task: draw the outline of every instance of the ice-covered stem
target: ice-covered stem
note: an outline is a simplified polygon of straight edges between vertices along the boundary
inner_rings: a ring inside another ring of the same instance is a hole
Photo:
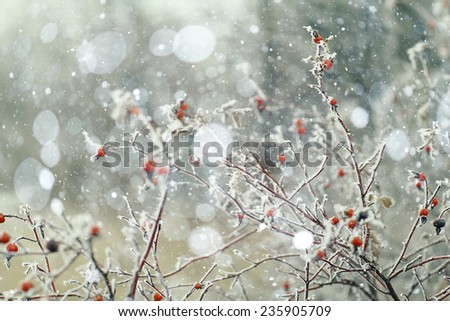
[[[305,269],[304,284],[305,282],[304,293],[304,300],[307,301],[308,301],[309,292],[310,280],[310,262],[307,258],[306,260]]]
[[[394,273],[399,265],[403,259],[406,252],[411,241],[413,235],[419,224],[421,219],[419,214],[417,217],[409,233],[405,242],[404,243],[403,248],[400,254],[390,272],[388,276],[391,279],[393,277]]]
[[[164,289],[166,299],[169,301],[172,299],[166,280],[161,270],[159,262],[159,258],[157,254],[158,251],[159,237],[161,230],[161,225],[159,224],[154,227],[158,229],[157,230],[155,238],[154,245],[151,252],[153,257],[154,265],[152,266],[156,272],[156,275],[160,282],[160,283]]]
[[[400,254],[391,270],[389,274],[389,278],[393,278],[396,275],[398,275],[398,273],[394,273],[399,265],[403,259],[405,255],[415,231],[419,225],[421,218],[420,213],[419,213],[409,233],[405,242],[404,243],[403,248]],[[425,208],[429,207],[431,203],[431,200],[436,196],[440,189],[442,185],[440,184],[438,185],[431,198],[429,198],[428,193],[428,181],[429,180],[425,179],[425,187],[424,208]]]
[[[209,189],[213,190],[222,194],[232,202],[233,202],[236,207],[237,208],[244,214],[251,219],[259,223],[263,223],[263,220],[256,217],[248,212],[237,198],[233,196],[224,188],[218,184],[216,184],[213,186],[204,179],[194,172],[192,172],[188,171],[181,167],[175,164],[173,164],[174,169],[175,168],[182,173],[183,173],[193,178],[199,182],[203,184]],[[287,232],[283,233],[286,234]]]
[[[239,236],[230,241],[221,247],[215,250],[208,254],[203,255],[192,258],[188,261],[183,264],[175,270],[171,272],[164,274],[164,277],[169,277],[174,275],[178,273],[186,268],[192,264],[201,260],[209,258],[229,248],[233,245],[247,238],[253,234],[257,233],[260,230],[257,228],[250,230]]]
[[[441,260],[450,260],[450,255],[440,255],[442,256],[437,256],[431,257],[422,261],[418,262],[414,264],[411,264],[403,269],[397,271],[388,277],[391,279],[395,278],[397,276],[402,273],[410,270],[424,265],[431,262]]]
[[[42,253],[47,254],[47,252],[44,248],[38,234],[36,226],[31,217],[31,208],[27,205],[22,205],[20,208],[20,212],[24,214],[25,214],[26,217],[32,229],[35,239],[35,240],[39,247],[42,252]],[[44,259],[46,267],[47,273],[49,276],[51,273],[51,269],[49,260],[47,255],[44,255]],[[57,292],[56,287],[54,280],[51,280],[51,287],[53,292],[55,293]]]
[[[450,296],[450,285],[449,285],[441,291],[429,299],[431,300],[442,301],[449,296]]]
[[[204,275],[198,282],[203,289],[203,284],[206,279],[213,271],[217,266],[217,263],[213,263],[213,264]],[[186,294],[183,298],[182,301],[186,301],[195,291],[197,289],[196,286],[197,283],[196,282]]]
[[[349,152],[350,150],[351,156],[352,166],[354,170],[355,174],[357,178],[357,183],[360,195],[361,204],[363,208],[366,207],[365,194],[364,186],[363,185],[361,171],[357,162],[355,152],[354,145],[351,136],[350,132],[339,112],[336,108],[334,111],[337,117],[338,121],[345,133],[348,147]]]
[[[311,88],[315,88],[320,94],[323,100],[327,102],[333,112],[334,112],[339,124],[344,131],[347,143],[347,148],[350,152],[351,164],[354,170],[354,172],[357,178],[357,183],[359,191],[361,204],[363,208],[366,207],[365,195],[369,189],[365,190],[363,185],[361,171],[357,162],[353,143],[350,132],[338,110],[338,103],[336,99],[328,95],[324,89],[322,79],[326,70],[331,68],[332,63],[336,56],[336,53],[330,51],[328,44],[329,40],[333,39],[333,36],[323,39],[317,31],[309,26],[305,28],[310,34],[313,41],[316,45],[316,52],[314,57],[310,56],[302,60],[305,62],[313,64],[313,68],[310,70],[316,79],[317,83],[310,85]]]
[[[400,299],[393,286],[389,278],[385,275],[383,273],[379,267],[374,267],[374,270],[377,275],[383,280],[388,289],[389,293],[390,296],[396,301],[400,301]]]
[[[228,161],[224,164],[228,167],[236,169],[245,175],[246,181],[251,185],[257,188],[258,187],[267,192],[272,196],[277,198],[282,201],[290,207],[296,212],[297,212],[309,220],[313,223],[319,226],[323,229],[325,228],[324,224],[315,216],[300,208],[290,200],[259,180],[255,177],[248,171],[244,168],[235,164],[230,161]]]
[[[432,80],[429,71],[427,61],[425,57],[425,52],[428,48],[429,46],[427,42],[418,42],[412,47],[407,50],[407,53],[412,66],[414,70],[417,70],[416,58],[420,63],[422,67],[423,74],[427,83],[428,87],[432,89],[435,87],[435,83]]]
[[[310,291],[317,290],[327,286],[339,285],[343,285],[351,287],[359,291],[365,295],[365,296],[371,300],[375,300],[375,299],[371,293],[366,290],[367,289],[362,288],[359,282],[353,280],[345,279],[340,280],[334,279],[333,280],[326,282],[322,282],[309,288]],[[303,289],[296,291],[296,294],[302,294],[305,290]],[[294,297],[291,294],[290,298]]]
[[[198,301],[202,301],[204,298],[209,289],[213,286],[213,283],[210,283],[208,284],[204,287],[200,296],[199,297]]]
[[[314,281],[326,266],[327,264],[331,266],[333,266],[332,260],[333,260],[338,257],[341,251],[342,250],[338,250],[327,259],[323,259],[323,260],[325,263],[320,266],[317,270],[310,278],[310,282]]]
[[[372,170],[369,180],[367,183],[367,185],[364,190],[364,197],[368,194],[372,186],[375,181],[375,177],[382,160],[384,151],[386,146],[386,142],[383,142],[379,149],[374,155],[374,158],[373,158],[366,163],[362,165],[359,167],[359,171],[362,172],[365,166],[370,162],[378,155],[378,158],[373,169]]]
[[[148,240],[146,248],[144,252],[134,273],[129,292],[128,298],[134,301],[136,292],[139,279],[139,275],[143,268],[150,254],[154,244],[155,238],[157,234],[158,229],[158,225],[161,223],[162,215],[167,198],[168,192],[168,188],[166,187],[160,203],[157,215],[155,219],[155,222],[152,233]]]
[[[364,239],[363,246],[363,250],[366,251],[369,243],[370,237],[370,225],[366,222],[363,227]]]
[[[199,182],[203,184],[208,188],[220,193],[227,198],[231,200],[237,208],[249,218],[254,221],[258,223],[263,223],[263,219],[257,217],[248,212],[237,198],[233,196],[224,188],[218,184],[212,186],[204,179],[194,172],[188,171],[174,163],[173,167],[179,171],[193,178]],[[273,193],[271,195],[279,198],[292,208],[296,213],[302,214],[306,213],[306,217],[312,220],[315,224],[319,224],[323,229],[324,227],[323,223],[314,218],[304,211],[299,208],[289,200],[283,196],[280,195],[268,187],[266,188]],[[292,237],[293,234],[281,228],[275,226],[271,226],[271,230],[275,231],[282,234]],[[255,187],[260,186],[267,186],[259,182],[260,185],[255,186],[252,181],[256,180],[252,174],[244,170],[246,173],[252,177],[251,181],[245,180],[250,184]]]
[[[418,275],[416,269],[413,269],[413,273],[421,290],[424,297],[424,300],[427,301],[428,301],[428,298],[425,291],[423,284]]]
[[[308,188],[311,194],[314,198],[318,204],[322,215],[325,219],[329,219],[326,213],[322,203],[320,203],[318,198],[312,187],[311,183],[314,179],[320,175],[325,168],[328,158],[329,157],[325,156],[320,165],[318,170],[311,176],[308,175],[307,169],[305,165],[299,166],[302,170],[305,177],[305,180],[298,185],[298,186],[287,198],[288,200],[292,200],[292,199],[303,187],[308,186]],[[299,157],[296,161],[300,161]]]
[[[447,212],[450,211],[450,207],[446,207],[448,208],[443,209],[440,214],[439,213],[438,219],[442,219],[443,215]]]
[[[108,269],[106,271],[101,268],[99,263],[95,257],[92,245],[92,238],[90,238],[88,243],[89,245],[89,253],[88,255],[92,263],[97,271],[99,272],[103,279],[107,288],[108,292],[108,297],[110,301],[114,301],[114,292],[111,285],[108,275],[109,272]]]

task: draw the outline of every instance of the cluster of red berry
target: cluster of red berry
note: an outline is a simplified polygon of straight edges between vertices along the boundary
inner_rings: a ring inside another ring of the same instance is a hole
[[[297,134],[302,135],[306,133],[306,128],[304,127],[302,119],[298,118],[296,119],[295,120],[295,124],[297,128]]]
[[[176,115],[179,120],[183,119],[185,115],[185,111],[186,111],[188,107],[187,103],[183,100],[180,103],[180,105],[177,111],[176,110]]]
[[[368,216],[366,212],[362,211],[359,213],[356,219],[354,217],[355,211],[351,208],[350,208],[344,211],[345,218],[346,216],[349,220],[347,222],[347,227],[351,230],[352,230],[357,226],[360,221],[367,219]],[[350,242],[355,248],[360,247],[364,244],[363,243],[362,240],[360,236],[356,235],[351,238]],[[334,216],[329,219],[330,224],[333,225],[337,225],[340,221],[339,217],[335,216]]]
[[[156,163],[152,160],[149,160],[144,163],[143,171],[147,174],[148,179],[155,185],[157,185],[158,181],[156,177],[154,177],[155,172],[156,170],[156,174],[161,175],[167,175],[169,172],[169,168],[166,166],[160,167],[156,167]]]
[[[10,243],[10,235],[6,232],[4,232],[0,234],[0,243],[6,244],[6,248],[7,252],[11,253],[15,253],[18,252],[19,249],[16,243]],[[2,213],[0,213],[0,224],[1,224],[5,223],[6,219],[4,214]]]
[[[422,187],[422,182],[426,181],[426,176],[422,171],[421,173],[417,173],[416,177],[417,179],[417,181],[415,185],[418,189],[421,189]]]
[[[365,219],[368,217],[366,212],[362,211],[358,214],[357,219],[354,219],[354,213],[355,215],[354,209],[350,208],[344,211],[344,216],[349,219],[347,222],[347,226],[351,231],[357,226],[359,222]],[[357,248],[362,246],[363,242],[360,236],[354,235],[350,240],[350,244]],[[326,256],[324,250],[318,250],[316,253],[316,259],[323,260]],[[339,217],[334,216],[329,219],[330,224],[334,226],[338,224],[340,221]]]
[[[320,65],[316,68],[317,73],[321,75],[326,71],[332,69],[333,65],[333,55],[329,54],[324,54],[326,55],[319,55],[320,61],[319,60]],[[316,45],[320,46],[325,47],[325,51],[328,53],[327,47],[324,45],[326,44],[328,40],[324,40],[322,36],[319,34],[317,30],[312,30],[311,34],[312,38],[312,40]],[[328,103],[333,110],[335,110],[337,106],[337,101],[334,97],[330,96],[328,98]]]
[[[432,211],[439,203],[438,199],[437,197],[433,197],[430,202],[423,207],[419,209],[419,215],[420,221],[422,225],[426,224],[429,213],[428,206]],[[427,178],[425,174],[426,173],[421,172],[419,173],[415,173],[414,172],[416,181],[415,185],[418,190],[422,189],[422,182],[427,182]],[[432,221],[433,225],[436,229],[436,235],[439,235],[442,229],[445,225],[445,220],[440,216]],[[429,147],[429,145],[426,146]],[[429,152],[428,149],[427,152]],[[430,149],[431,151],[431,146]]]

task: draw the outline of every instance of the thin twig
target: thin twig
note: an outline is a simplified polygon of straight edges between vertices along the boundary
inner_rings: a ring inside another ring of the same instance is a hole
[[[153,246],[154,241],[158,230],[158,226],[162,218],[162,215],[164,208],[165,203],[167,199],[168,192],[168,188],[166,187],[160,203],[159,208],[157,215],[155,219],[155,226],[153,227],[153,231],[147,243],[147,246],[141,258],[137,268],[134,274],[130,289],[128,296],[131,300],[134,300],[137,287],[139,279],[139,275],[148,257]]]

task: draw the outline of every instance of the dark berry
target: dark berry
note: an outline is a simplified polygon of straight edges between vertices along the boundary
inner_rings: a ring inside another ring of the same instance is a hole
[[[46,245],[47,250],[51,253],[57,252],[59,247],[59,243],[57,241],[53,240],[49,240]]]

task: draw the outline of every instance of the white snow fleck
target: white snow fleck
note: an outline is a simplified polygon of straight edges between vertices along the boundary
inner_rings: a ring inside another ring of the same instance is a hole
[[[217,263],[219,268],[228,268],[233,266],[233,257],[226,253],[222,252],[218,254],[217,254],[214,262]]]
[[[241,60],[233,64],[232,69],[232,73],[235,78],[239,80],[249,78],[253,72],[251,63],[248,63],[250,62],[243,60]]]
[[[369,6],[369,10],[371,13],[375,13],[379,10],[374,6]]]
[[[120,33],[113,31],[107,31],[102,33],[97,34],[90,42],[84,41],[77,51],[77,58],[79,63],[79,67],[82,73],[106,74],[110,73],[120,66],[127,54],[127,45],[124,36]]]
[[[100,282],[100,274],[97,270],[93,269],[87,269],[84,274],[85,280],[88,284],[96,284]]]
[[[76,135],[80,133],[82,129],[82,124],[81,120],[77,117],[72,117],[68,122],[66,127],[66,131],[67,131],[72,135]]]
[[[55,180],[55,178],[53,174],[49,169],[45,168],[44,168],[40,171],[39,176],[39,182],[42,188],[49,191],[51,190],[54,184]]]
[[[413,87],[409,86],[405,86],[403,89],[403,92],[405,96],[410,97],[413,95],[414,91]]]
[[[232,137],[230,131],[224,126],[220,124],[216,123],[211,123],[203,126],[198,130],[194,137],[194,142],[199,143],[199,147],[194,147],[194,155],[202,161],[206,155],[208,162],[216,162],[222,160],[226,156],[227,148],[232,142]]]
[[[119,188],[117,187],[111,190],[110,190],[106,197],[107,203],[109,206],[117,210],[120,210],[125,207],[126,203],[122,197],[118,197],[118,195],[124,195],[123,191]]]
[[[249,29],[252,34],[256,34],[260,32],[260,28],[256,25],[251,25]]]
[[[44,43],[49,43],[53,41],[56,37],[58,33],[58,28],[56,23],[47,23],[41,30],[40,35],[41,41]]]
[[[358,128],[365,128],[367,125],[369,121],[369,114],[367,110],[361,107],[355,107],[351,115],[351,121],[354,126]]]
[[[40,152],[40,156],[41,160],[47,167],[51,168],[53,167],[59,162],[61,155],[59,148],[57,144],[53,142],[49,142],[42,147]]]
[[[166,238],[171,241],[177,241],[186,240],[188,236],[191,229],[189,221],[185,217],[176,214],[170,213],[165,219],[163,223],[165,227],[161,231],[162,235]]]
[[[445,149],[447,153],[450,153],[450,147],[448,143],[448,139],[444,133],[450,131],[450,90],[447,91],[440,100],[439,106],[436,115],[436,119],[438,124],[441,129],[441,134],[436,136],[440,145]]]
[[[192,230],[189,237],[188,241],[189,249],[197,255],[204,255],[214,251],[218,249],[223,244],[223,240],[221,236],[218,231],[211,227],[205,226],[201,226],[203,227],[198,227]]]
[[[57,198],[55,198],[51,200],[50,204],[50,208],[54,214],[59,215],[61,215],[62,214],[64,210],[64,206],[63,202],[59,199]]]
[[[216,215],[214,206],[210,204],[206,203],[201,203],[203,204],[200,204],[196,207],[195,214],[198,219],[203,222],[208,222],[212,221],[215,217]]]
[[[295,248],[301,250],[307,249],[311,247],[313,243],[314,239],[314,237],[312,233],[308,231],[300,231],[294,235],[293,242],[294,249]]]
[[[149,49],[152,54],[156,56],[167,56],[173,53],[173,42],[175,37],[177,33],[173,30],[169,29],[159,29],[153,33],[150,39],[149,44]]]
[[[42,187],[40,180],[42,179],[40,176],[41,171],[45,168],[41,163],[33,158],[27,158],[20,163],[16,169],[14,176],[14,186],[15,192],[20,202],[24,204],[28,204],[35,210],[41,210],[45,205],[46,207],[50,195],[50,191]]]
[[[395,98],[395,94],[392,88],[382,82],[374,82],[371,87],[368,94],[369,102],[372,108],[376,110],[380,108],[380,106],[388,106],[392,104]]]
[[[396,129],[390,133],[387,139],[386,152],[392,159],[396,161],[400,161],[404,159],[409,153],[410,143],[408,136],[404,130],[400,129]]]
[[[294,168],[286,166],[282,166],[283,176],[288,177],[292,177],[290,176],[294,175]]]
[[[33,123],[33,134],[36,139],[41,145],[45,145],[47,143],[51,142],[57,138],[59,131],[59,123],[57,118],[53,112],[49,110],[44,110],[38,114]]]
[[[173,53],[181,60],[190,63],[197,63],[202,61],[209,57],[215,49],[216,41],[215,35],[206,27],[199,25],[190,25],[181,29],[176,35],[173,41]]]
[[[256,91],[257,87],[255,82],[251,79],[245,79],[238,81],[236,85],[237,92],[242,96],[245,97],[249,97],[254,95]]]

